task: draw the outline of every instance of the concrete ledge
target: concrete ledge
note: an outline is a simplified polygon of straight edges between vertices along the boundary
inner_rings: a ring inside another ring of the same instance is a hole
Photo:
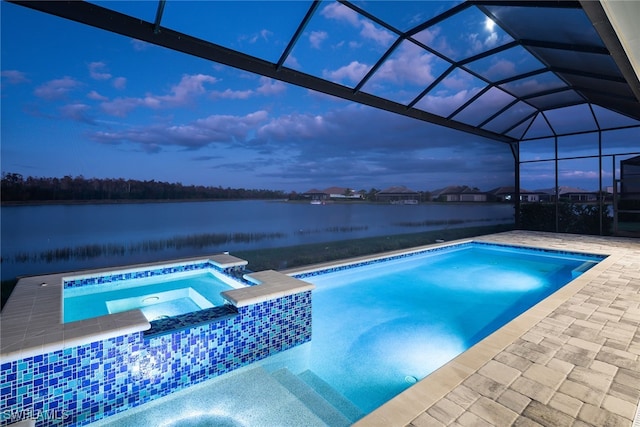
[[[210,262],[221,269],[225,269],[235,267],[243,267],[247,265],[248,261],[244,260],[228,254],[216,254],[209,258]]]
[[[313,284],[297,279],[291,277],[285,274],[272,270],[265,270],[265,271],[249,274],[245,276],[246,279],[255,283],[257,285],[221,292],[222,297],[237,307],[241,307],[266,301],[306,291],[314,290],[315,286]]]
[[[221,268],[240,267],[246,265],[248,261],[226,254],[217,254],[207,257],[197,257],[117,267],[94,269],[55,274],[24,277],[20,279],[0,314],[0,364],[115,337],[149,330],[151,325],[140,309],[67,323],[63,323],[63,281],[75,276],[85,277],[122,270],[137,270],[162,266],[169,264],[210,261]]]

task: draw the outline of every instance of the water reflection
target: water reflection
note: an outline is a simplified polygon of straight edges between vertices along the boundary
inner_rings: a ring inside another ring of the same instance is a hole
[[[88,205],[12,206],[2,207],[1,239],[2,278],[69,270],[136,263],[207,254],[222,251],[249,250],[380,236],[458,227],[513,223],[513,209],[511,205],[482,203],[477,205],[443,204],[432,203],[408,206],[361,203],[339,203],[316,206],[310,204],[253,200],[245,201]]]

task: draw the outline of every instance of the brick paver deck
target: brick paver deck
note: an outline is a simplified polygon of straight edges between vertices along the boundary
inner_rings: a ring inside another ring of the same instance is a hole
[[[514,231],[482,237],[478,240],[575,251],[611,254],[608,258],[550,297],[371,414],[356,424],[363,426],[409,425],[413,427],[432,426],[628,426],[632,425],[640,397],[640,241],[636,239]]]

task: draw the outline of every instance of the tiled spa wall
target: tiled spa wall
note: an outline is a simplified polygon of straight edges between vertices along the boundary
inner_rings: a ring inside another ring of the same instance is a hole
[[[310,340],[311,336],[311,290],[239,308],[238,316],[149,339],[140,332],[2,364],[0,378],[0,420],[3,425],[30,418],[37,418],[36,426],[67,425],[84,425],[222,374]]]
[[[128,271],[117,272],[112,274],[100,274],[83,277],[66,278],[63,282],[63,286],[65,289],[112,283],[123,281],[154,277],[161,277],[167,275],[173,275],[197,271],[217,271],[236,280],[247,283],[234,274],[237,271],[241,271],[245,266],[239,266],[222,268],[209,261],[183,263],[155,268],[147,268]]]

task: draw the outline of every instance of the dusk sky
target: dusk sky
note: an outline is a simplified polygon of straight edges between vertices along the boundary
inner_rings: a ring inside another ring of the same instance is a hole
[[[513,184],[513,158],[508,145],[349,102],[24,8],[1,2],[2,38],[1,171],[39,177],[75,176],[166,181],[200,185],[301,191],[336,186],[364,189],[404,185],[415,190],[431,190],[453,184],[476,186],[483,190]],[[162,25],[276,62],[310,5],[307,1],[273,2],[238,2],[189,2],[204,13],[188,14],[186,5],[168,1]],[[359,79],[393,41],[391,34],[334,2],[322,4],[284,65],[348,85]],[[385,65],[368,91],[402,82],[401,89],[388,96],[400,98],[425,87],[417,81],[416,70],[421,70],[423,81],[433,81],[443,68],[431,57],[419,56],[420,63],[405,61],[400,47],[398,55]],[[454,28],[430,34],[433,42],[446,51],[477,48],[486,49],[507,37],[497,29],[484,24],[473,37],[461,41]],[[597,190],[598,160],[562,162],[560,184]],[[414,25],[450,7],[452,2],[406,2],[406,9],[396,22]],[[553,163],[532,163],[523,168],[522,186],[531,189],[553,186]],[[431,101],[445,110],[450,100],[468,97],[472,91],[461,76],[452,76]],[[149,21],[154,21],[157,2],[107,2],[102,4]],[[611,136],[606,143],[611,152],[630,152],[629,139],[637,140],[638,128]],[[523,146],[523,159],[532,160],[554,154],[547,141]],[[568,142],[572,149],[595,155],[592,136]],[[374,2],[373,9],[400,10],[391,3]],[[571,124],[574,112],[565,110],[559,117]],[[613,166],[607,163],[604,176],[611,177]],[[216,28],[215,38],[207,33]]]

